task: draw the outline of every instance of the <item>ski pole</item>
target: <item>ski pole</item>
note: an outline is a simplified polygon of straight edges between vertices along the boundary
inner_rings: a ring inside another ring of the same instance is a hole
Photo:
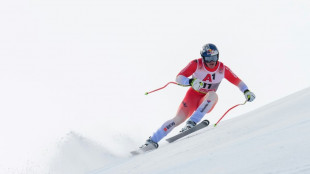
[[[218,121],[214,126],[214,127],[217,126],[217,125],[228,112],[238,106],[246,104],[247,100],[243,103],[239,104],[238,104],[234,106],[227,110],[224,114]]]
[[[174,84],[179,85],[178,83],[174,82],[169,82],[164,86],[162,87],[149,92],[146,92],[145,95],[147,95],[151,93],[155,92],[162,89],[166,87],[170,84]]]

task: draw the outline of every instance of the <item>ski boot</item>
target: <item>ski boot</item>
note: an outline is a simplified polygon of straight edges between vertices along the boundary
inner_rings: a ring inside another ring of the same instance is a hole
[[[189,119],[186,123],[185,127],[181,129],[180,133],[181,132],[183,132],[188,130],[194,127],[195,125],[196,127],[196,123],[194,121],[190,120]]]
[[[145,144],[140,147],[139,148],[143,151],[147,151],[151,150],[156,149],[159,147],[158,143],[154,142],[151,138],[150,136],[149,139],[146,140]]]

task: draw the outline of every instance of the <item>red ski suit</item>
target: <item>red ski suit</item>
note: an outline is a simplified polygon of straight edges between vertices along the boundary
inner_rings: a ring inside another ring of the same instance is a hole
[[[177,75],[176,82],[181,85],[190,86],[189,81],[189,76],[202,80],[206,84],[199,91],[195,91],[192,87],[188,90],[185,97],[180,105],[175,117],[167,121],[155,132],[151,138],[152,141],[157,143],[177,126],[182,123],[188,118],[196,123],[197,123],[202,119],[204,115],[212,110],[217,102],[218,98],[216,92],[217,89],[223,78],[225,78],[232,83],[237,86],[243,93],[248,87],[226,66],[221,62],[217,62],[216,66],[212,69],[209,68],[203,63],[201,58],[192,61]]]
[[[208,111],[204,113],[209,113],[214,107],[218,100],[216,92],[223,78],[227,79],[231,83],[239,87],[239,89],[243,92],[248,89],[246,85],[226,66],[222,62],[218,62],[213,69],[208,68],[203,62],[201,58],[192,61],[178,74],[176,80],[179,84],[184,85],[189,85],[189,77],[197,78],[201,80],[206,84],[204,88],[201,88],[198,92],[191,88],[187,91],[186,95],[180,105],[176,116],[178,119],[175,118],[178,123],[184,121],[192,115],[195,110],[201,105],[205,102],[206,106],[200,106]]]

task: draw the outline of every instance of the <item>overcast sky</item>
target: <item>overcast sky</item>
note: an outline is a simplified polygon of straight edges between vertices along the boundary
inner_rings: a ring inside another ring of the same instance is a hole
[[[220,60],[230,67],[235,74],[241,78],[256,95],[255,101],[232,111],[226,118],[232,118],[260,107],[295,92],[310,86],[309,50],[310,36],[310,4],[308,0],[219,0],[215,1],[203,0],[159,0],[155,1],[135,0],[28,0],[12,0],[0,2],[0,89],[1,93],[0,102],[0,168],[13,164],[17,156],[22,161],[33,157],[33,151],[44,148],[71,131],[78,132],[108,146],[112,146],[126,136],[141,144],[165,121],[173,117],[188,88],[172,85],[161,91],[145,96],[145,92],[158,88],[175,79],[176,75],[192,60],[198,58],[201,47],[206,43],[215,43],[220,51]],[[204,117],[215,123],[228,108],[244,101],[244,96],[237,88],[224,79],[218,91],[219,101],[213,112]],[[22,150],[19,144],[23,144]]]

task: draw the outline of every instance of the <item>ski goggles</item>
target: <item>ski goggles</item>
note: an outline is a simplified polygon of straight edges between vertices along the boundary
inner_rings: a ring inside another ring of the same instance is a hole
[[[214,55],[210,56],[212,55],[205,56],[203,55],[202,57],[204,61],[208,63],[212,61],[215,62],[219,61],[218,60],[218,55]]]

